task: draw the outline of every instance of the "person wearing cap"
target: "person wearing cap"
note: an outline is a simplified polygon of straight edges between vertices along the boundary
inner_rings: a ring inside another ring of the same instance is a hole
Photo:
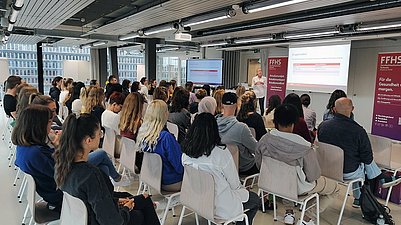
[[[217,116],[216,120],[218,125],[219,133],[221,137],[221,142],[224,144],[234,144],[238,146],[239,150],[240,159],[239,160],[239,170],[240,174],[245,175],[250,175],[255,174],[259,172],[255,164],[255,160],[254,156],[255,150],[257,143],[256,139],[252,135],[250,130],[246,124],[238,121],[235,116],[235,112],[237,107],[237,95],[234,93],[228,92],[223,95],[222,101],[223,107],[223,113]]]

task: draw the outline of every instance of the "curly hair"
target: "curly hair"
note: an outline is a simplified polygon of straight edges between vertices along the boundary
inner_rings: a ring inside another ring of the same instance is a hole
[[[85,101],[85,113],[91,113],[91,112],[95,106],[100,106],[104,108],[105,108],[104,103],[105,95],[104,90],[102,87],[98,87],[94,86],[89,89],[87,97]]]
[[[241,96],[240,100],[241,102],[241,106],[237,116],[238,121],[243,121],[249,117],[248,114],[250,112],[255,112],[256,110],[256,105],[257,99],[255,93],[252,91],[247,91]]]

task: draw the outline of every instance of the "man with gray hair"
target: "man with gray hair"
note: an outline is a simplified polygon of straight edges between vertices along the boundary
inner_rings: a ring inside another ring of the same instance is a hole
[[[343,97],[336,100],[334,110],[335,114],[333,119],[322,122],[318,128],[318,141],[334,145],[340,147],[344,152],[344,159],[343,174],[344,180],[348,180],[360,178],[365,178],[365,173],[368,180],[373,180],[377,179],[384,188],[389,187],[401,182],[401,177],[396,177],[386,176],[375,163],[370,142],[367,133],[364,128],[352,119],[350,118],[354,107],[351,99]],[[356,189],[354,192],[354,207],[359,207],[360,190]]]

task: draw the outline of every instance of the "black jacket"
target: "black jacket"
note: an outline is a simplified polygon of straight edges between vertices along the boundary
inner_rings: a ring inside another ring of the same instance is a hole
[[[51,86],[51,90],[50,88],[49,94],[53,100],[54,99],[57,103],[59,100],[59,98],[61,91],[59,88],[53,86],[52,88]]]
[[[319,125],[318,130],[318,139],[319,141],[337,146],[343,149],[344,153],[344,163],[343,172],[348,173],[356,171],[361,163],[370,164],[373,160],[373,155],[370,141],[366,132],[365,129],[352,119],[340,114],[335,114],[333,119],[324,121]]]

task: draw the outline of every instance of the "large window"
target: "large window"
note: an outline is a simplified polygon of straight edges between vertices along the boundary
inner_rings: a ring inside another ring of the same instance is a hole
[[[121,84],[124,79],[127,79],[131,81],[131,82],[139,80],[142,76],[145,76],[144,68],[144,54],[136,50],[125,49],[120,47],[117,51],[118,63],[118,69],[120,82]]]
[[[36,86],[37,86],[38,79],[36,51],[36,45],[10,44],[5,45],[0,45],[0,57],[8,58],[9,66],[9,71],[10,75],[16,75],[20,76],[30,84]],[[69,47],[43,47],[43,58],[44,80],[44,91],[47,95],[51,86],[51,82],[55,76],[64,76],[63,65],[63,60],[73,60],[90,61],[90,49],[80,49]]]

